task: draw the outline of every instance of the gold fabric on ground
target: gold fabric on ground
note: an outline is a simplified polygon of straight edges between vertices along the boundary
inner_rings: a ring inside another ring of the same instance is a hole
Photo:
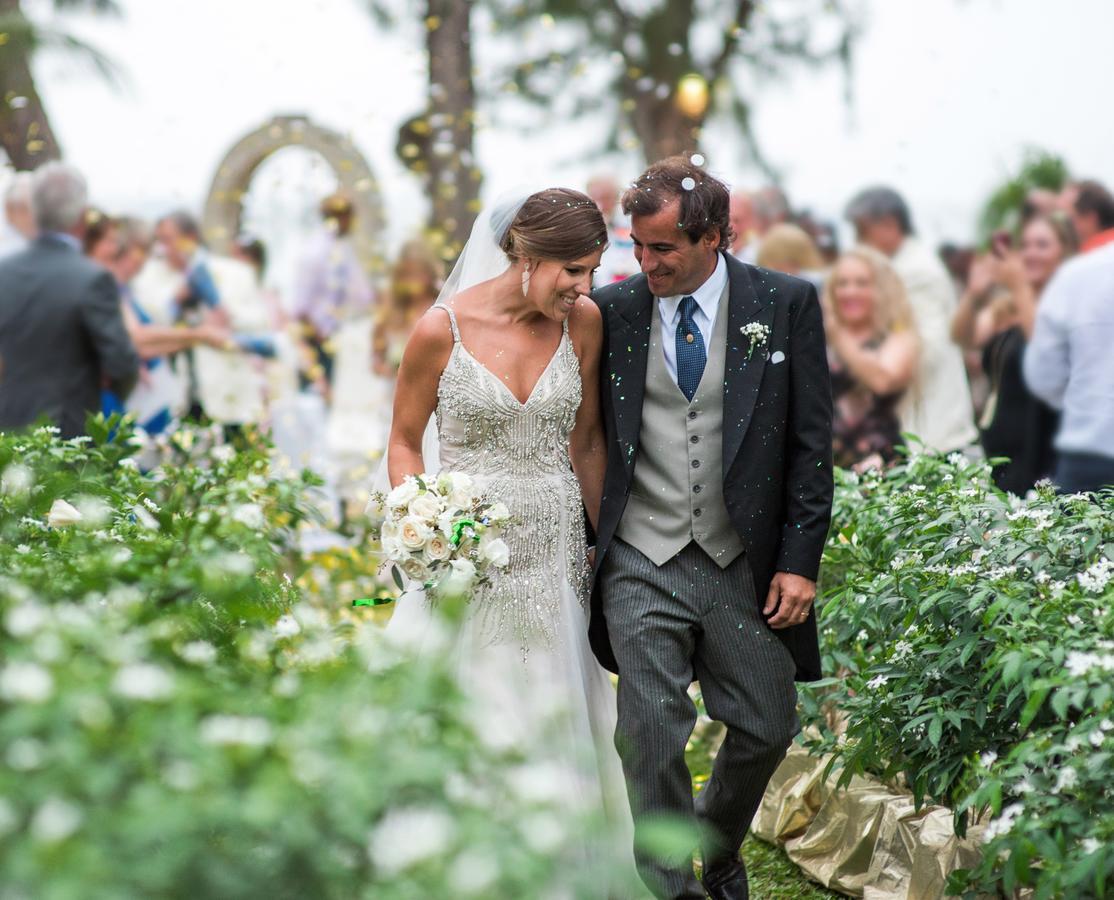
[[[867,778],[855,776],[846,788],[835,789],[836,772],[825,782],[821,777],[830,757],[813,757],[795,744],[773,776],[752,828],[756,837],[771,843],[783,844],[789,857],[808,877],[833,890],[866,900],[937,900],[943,896],[948,875],[956,869],[974,866],[980,857],[982,825],[973,825],[964,839],[954,836],[952,812],[944,807],[927,806],[916,812],[911,795]]]

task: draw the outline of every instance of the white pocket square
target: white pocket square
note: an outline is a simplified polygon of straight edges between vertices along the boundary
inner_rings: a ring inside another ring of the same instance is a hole
[[[786,358],[785,353],[779,350],[771,354],[770,359],[770,363],[775,365],[783,362]]]

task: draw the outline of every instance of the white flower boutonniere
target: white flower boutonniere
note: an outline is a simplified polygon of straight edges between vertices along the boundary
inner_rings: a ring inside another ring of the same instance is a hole
[[[740,329],[741,333],[750,340],[747,356],[748,360],[752,357],[755,349],[766,344],[770,333],[769,327],[759,322],[751,322]]]

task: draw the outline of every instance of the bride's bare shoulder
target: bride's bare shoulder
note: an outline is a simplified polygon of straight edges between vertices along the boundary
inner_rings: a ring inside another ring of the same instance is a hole
[[[448,311],[443,307],[434,306],[425,312],[416,323],[407,344],[407,352],[424,356],[431,355],[446,355],[451,351],[454,340]]]

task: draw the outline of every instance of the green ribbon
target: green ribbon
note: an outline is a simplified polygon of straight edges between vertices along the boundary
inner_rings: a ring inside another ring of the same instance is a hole
[[[386,597],[378,598],[363,598],[352,601],[352,607],[375,607],[394,603],[396,598]]]
[[[455,546],[459,546],[463,538],[463,533],[464,529],[470,527],[474,528],[476,524],[473,520],[461,520],[454,525],[451,539],[451,543]]]

